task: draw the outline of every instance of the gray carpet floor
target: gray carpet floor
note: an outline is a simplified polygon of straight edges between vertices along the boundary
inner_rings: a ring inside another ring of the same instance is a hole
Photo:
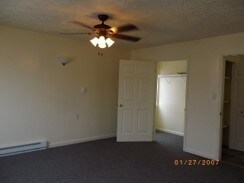
[[[182,137],[159,132],[161,133],[157,133],[156,142],[124,143],[117,143],[115,138],[107,139],[61,147],[40,151],[23,154],[0,158],[0,183],[145,183],[207,183],[239,183],[244,181],[244,169],[222,163],[216,166],[199,166],[201,165],[189,166],[185,165],[179,166],[174,165],[174,160],[179,159],[186,160],[195,159],[200,160],[201,158],[182,151],[183,141]]]
[[[244,171],[244,152],[230,149],[226,147],[223,147],[222,150],[222,161],[225,163],[236,166],[243,168]]]

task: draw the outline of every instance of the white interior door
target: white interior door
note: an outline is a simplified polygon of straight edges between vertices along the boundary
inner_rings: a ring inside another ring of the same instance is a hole
[[[155,101],[155,81],[156,77],[155,72],[155,62],[138,61],[124,60],[120,60],[119,77],[118,112],[117,129],[117,141],[152,141],[153,135],[153,112]]]
[[[230,132],[230,148],[233,149],[237,150],[244,151],[244,63],[242,62],[238,62],[240,63],[233,64],[233,76],[232,83],[233,81],[232,94],[232,111],[231,115]]]

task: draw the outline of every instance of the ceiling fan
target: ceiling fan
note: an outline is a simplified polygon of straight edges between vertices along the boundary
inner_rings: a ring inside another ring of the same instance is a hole
[[[102,48],[110,47],[115,42],[109,37],[111,37],[124,40],[129,41],[135,42],[140,40],[142,38],[138,37],[121,34],[119,33],[126,32],[135,30],[139,30],[135,25],[129,24],[124,25],[117,27],[112,27],[104,23],[109,17],[108,15],[104,14],[100,14],[99,13],[98,18],[101,22],[100,24],[95,25],[92,27],[84,23],[77,21],[71,21],[71,23],[73,23],[89,29],[92,31],[88,33],[62,33],[65,34],[82,34],[95,35],[95,37],[89,41],[93,44],[93,45]]]

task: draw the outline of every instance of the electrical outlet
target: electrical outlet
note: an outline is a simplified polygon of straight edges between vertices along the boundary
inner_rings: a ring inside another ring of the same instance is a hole
[[[76,120],[79,120],[80,117],[79,114],[76,114]]]
[[[80,90],[81,93],[84,94],[87,92],[87,88],[85,87],[81,87]]]

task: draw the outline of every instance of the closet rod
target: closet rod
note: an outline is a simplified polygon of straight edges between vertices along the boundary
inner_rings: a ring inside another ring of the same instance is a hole
[[[158,75],[158,78],[162,78],[175,77],[186,77],[186,74],[179,74],[181,75],[178,74],[176,75]]]

